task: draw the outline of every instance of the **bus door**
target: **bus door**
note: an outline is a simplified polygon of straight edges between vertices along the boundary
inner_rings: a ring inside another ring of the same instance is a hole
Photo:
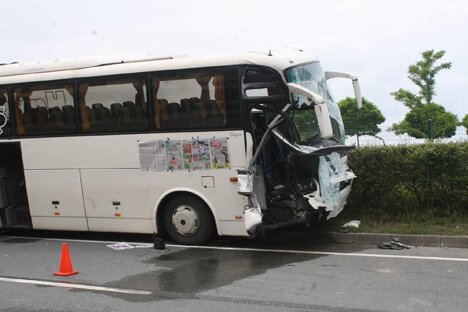
[[[25,181],[20,142],[11,143],[0,143],[0,228],[32,228]]]

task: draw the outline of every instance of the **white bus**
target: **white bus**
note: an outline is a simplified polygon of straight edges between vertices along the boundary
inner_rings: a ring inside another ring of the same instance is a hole
[[[347,74],[323,71],[318,60],[301,53],[283,56],[252,54],[233,57],[206,58],[170,57],[131,60],[90,58],[27,64],[0,64],[0,228],[30,228],[35,229],[166,234],[176,242],[187,244],[203,244],[216,235],[247,236],[284,226],[335,217],[345,205],[354,175],[347,165],[346,153],[353,147],[344,145],[344,127],[338,106],[334,103],[327,86],[327,79],[338,77],[351,78],[359,103],[360,94],[357,78]]]

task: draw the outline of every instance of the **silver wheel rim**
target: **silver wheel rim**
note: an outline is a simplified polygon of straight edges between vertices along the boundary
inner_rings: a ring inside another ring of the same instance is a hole
[[[198,215],[194,209],[190,206],[186,205],[181,205],[175,209],[172,215],[172,223],[176,231],[180,234],[186,236],[190,236],[197,232],[199,225],[199,219]]]

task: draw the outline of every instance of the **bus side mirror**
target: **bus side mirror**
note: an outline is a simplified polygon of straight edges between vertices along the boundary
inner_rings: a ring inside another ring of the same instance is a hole
[[[351,79],[352,81],[354,92],[357,103],[359,110],[362,106],[362,97],[359,83],[358,78],[352,75],[346,73],[336,72],[327,72],[329,71],[325,72],[325,80],[331,79],[334,78],[342,78]]]

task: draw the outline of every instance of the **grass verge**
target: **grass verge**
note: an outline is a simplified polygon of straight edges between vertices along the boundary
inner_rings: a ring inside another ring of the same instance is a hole
[[[342,225],[351,220],[360,220],[361,222],[359,229],[350,229],[351,232],[397,234],[435,235],[459,235],[468,236],[468,217],[456,218],[438,218],[431,216],[420,216],[414,219],[410,218],[404,219],[400,218],[396,218],[393,220],[384,219],[376,217],[364,217],[364,218],[344,216],[340,216],[331,221],[326,226],[329,231],[338,231],[342,226]]]

